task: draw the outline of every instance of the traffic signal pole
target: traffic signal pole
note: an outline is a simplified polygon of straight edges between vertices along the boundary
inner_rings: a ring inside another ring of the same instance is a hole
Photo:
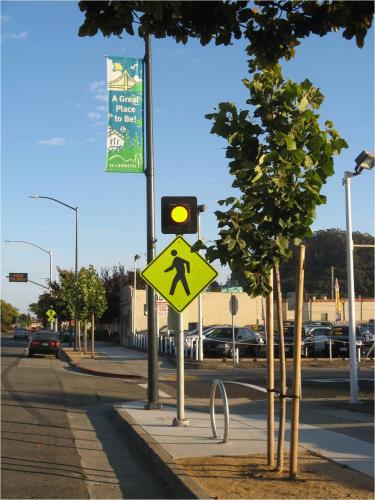
[[[152,67],[151,44],[151,35],[147,34],[145,38],[145,71],[146,81],[145,90],[146,94],[145,98],[146,112],[146,173],[147,209],[147,263],[149,263],[156,257],[155,218],[154,187],[154,167],[153,144],[153,120],[152,97]],[[146,409],[158,409],[162,407],[159,401],[158,374],[158,351],[156,325],[155,304],[155,293],[153,287],[147,286],[148,322],[148,389],[147,393],[148,401],[146,405]]]

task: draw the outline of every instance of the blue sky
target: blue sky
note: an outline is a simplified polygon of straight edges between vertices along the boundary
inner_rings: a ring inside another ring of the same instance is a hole
[[[135,253],[142,255],[140,268],[146,265],[146,180],[143,174],[105,173],[107,111],[106,88],[106,55],[144,57],[144,42],[136,36],[79,38],[77,32],[84,19],[75,2],[3,2],[1,6],[2,91],[2,270],[2,298],[26,313],[30,302],[36,301],[42,289],[32,284],[9,283],[5,276],[10,272],[28,272],[31,280],[45,284],[49,271],[48,255],[29,245],[4,243],[4,239],[29,241],[53,253],[54,266],[74,269],[75,215],[73,211],[51,201],[30,199],[28,195],[37,194],[56,198],[80,209],[79,262],[82,267],[92,264],[98,269],[120,264],[131,270]],[[160,233],[160,198],[164,195],[193,195],[208,207],[201,220],[204,239],[213,240],[217,235],[216,217],[217,201],[233,193],[222,139],[210,134],[211,123],[203,117],[221,101],[231,101],[242,108],[246,107],[247,91],[241,82],[248,74],[243,41],[228,47],[202,46],[194,40],[184,46],[169,39],[152,41],[153,71],[156,224],[158,254],[172,238]],[[314,36],[302,42],[295,59],[283,65],[285,75],[297,81],[309,78],[327,97],[321,109],[322,120],[331,120],[350,146],[335,161],[335,175],[329,179],[323,191],[328,198],[328,204],[319,208],[313,229],[345,228],[345,203],[342,179],[344,171],[353,169],[355,157],[363,150],[374,151],[374,42],[372,29],[362,50],[352,41],[345,40],[338,33],[319,38]],[[352,182],[353,229],[374,234],[374,172],[365,172]],[[224,283],[229,272],[214,265],[220,273],[219,281]],[[193,243],[196,238],[192,235],[186,239]]]

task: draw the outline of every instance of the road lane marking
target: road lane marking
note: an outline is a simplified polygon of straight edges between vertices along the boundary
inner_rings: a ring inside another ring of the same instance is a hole
[[[173,397],[168,394],[160,390],[159,391],[159,397],[167,398],[171,398]],[[137,384],[141,387],[147,390],[148,384]]]
[[[184,380],[187,381],[195,381],[199,379],[199,377],[194,375],[185,375]],[[176,381],[176,375],[167,375],[169,376],[165,376],[164,379],[170,381]]]

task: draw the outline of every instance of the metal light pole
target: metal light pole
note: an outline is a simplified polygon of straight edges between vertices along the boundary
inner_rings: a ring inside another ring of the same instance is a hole
[[[364,169],[373,169],[375,154],[364,151],[355,159],[356,164],[355,171],[351,172],[345,171],[343,183],[345,187],[346,207],[346,239],[347,261],[348,300],[349,324],[349,344],[350,366],[350,389],[351,403],[358,403],[358,386],[357,369],[356,346],[356,333],[355,310],[354,272],[353,257],[352,223],[351,212],[350,179],[355,176],[359,175]]]
[[[202,332],[203,328],[202,307],[202,293],[200,293],[198,297],[198,319],[199,337],[199,341],[198,346],[199,344],[198,353],[198,358],[201,362],[203,359],[203,339]],[[198,234],[198,239],[201,240],[202,238],[201,234],[200,213],[202,213],[206,210],[206,206],[204,205],[198,205],[198,222],[197,226]]]
[[[52,279],[52,251],[50,251],[46,250],[39,246],[33,243],[27,241],[19,240],[5,240],[6,243],[22,243],[30,245],[37,248],[46,253],[49,254],[49,281],[51,285]]]
[[[140,260],[140,255],[136,254],[134,257],[134,266],[133,287],[133,294],[132,315],[132,330],[133,338],[136,332],[136,321],[135,317],[136,311],[136,262],[139,258]]]
[[[45,196],[35,195],[31,195],[30,198],[37,199],[47,199],[58,203],[74,211],[75,211],[75,280],[78,281],[78,218],[79,210],[78,206],[74,207],[61,201],[51,197]],[[77,320],[75,317],[75,329],[74,350],[78,349],[77,348],[77,339],[78,329]]]
[[[335,295],[335,291],[334,274],[334,266],[331,266],[331,300],[334,300]]]
[[[145,68],[146,84],[145,88],[146,112],[146,186],[147,208],[147,263],[149,264],[156,257],[156,242],[155,231],[154,174],[153,139],[153,119],[152,96],[152,65],[151,42],[151,34],[145,35]],[[146,409],[158,409],[162,407],[159,401],[158,376],[158,351],[156,325],[155,302],[155,293],[152,287],[148,285],[147,290],[148,318],[148,391],[147,390],[148,401],[146,405]]]

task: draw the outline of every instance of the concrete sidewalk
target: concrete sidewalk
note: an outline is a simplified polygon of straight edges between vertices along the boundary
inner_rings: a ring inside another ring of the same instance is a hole
[[[171,423],[176,415],[176,406],[173,399],[162,400],[163,406],[161,410],[148,410],[144,408],[146,401],[131,402],[114,406],[116,416],[132,440],[155,462],[179,493],[180,497],[204,497],[204,493],[199,485],[185,474],[174,461],[180,458],[215,455],[239,455],[266,454],[267,442],[266,401],[243,401],[237,406],[235,401],[229,401],[230,411],[229,443],[222,443],[220,439],[213,438],[208,407],[208,402],[185,400],[186,417],[190,425],[186,427],[176,427]],[[363,413],[340,407],[335,408],[333,401],[327,406],[318,401],[302,401],[299,437],[300,447],[311,451],[374,478],[374,449],[371,439],[363,440],[343,433],[349,427],[363,426],[371,434],[373,427],[373,416],[367,413]],[[135,379],[147,382],[147,354],[122,347],[98,343],[96,347],[98,351],[94,359],[68,349],[64,349],[71,363],[78,369],[90,374]],[[160,360],[160,364],[164,365],[168,373],[175,371],[172,361]],[[223,415],[216,415],[218,433],[223,431]],[[286,440],[289,440],[290,429],[287,421]],[[221,400],[217,405],[221,408]],[[285,443],[288,451],[289,443]],[[339,431],[329,430],[333,428]]]

